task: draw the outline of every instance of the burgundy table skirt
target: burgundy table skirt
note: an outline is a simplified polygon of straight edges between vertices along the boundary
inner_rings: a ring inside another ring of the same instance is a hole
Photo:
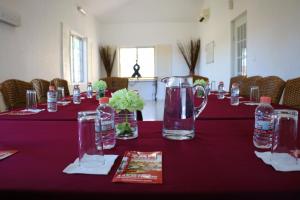
[[[177,197],[187,199],[193,197],[199,199],[298,199],[300,195],[300,172],[277,172],[272,167],[265,164],[255,156],[252,142],[253,120],[201,120],[196,122],[196,138],[189,141],[174,141],[163,139],[161,135],[162,127],[162,122],[139,122],[139,138],[125,141],[117,141],[117,146],[112,150],[106,151],[106,154],[120,154],[108,176],[90,175],[69,175],[62,172],[67,165],[74,161],[78,154],[77,141],[77,123],[73,121],[22,121],[0,120],[0,149],[16,149],[20,151],[12,156],[0,161],[0,193],[1,199],[21,198],[50,199],[109,199],[113,198],[132,199],[145,199]],[[163,185],[140,184],[112,183],[112,178],[119,164],[123,154],[126,150],[149,151],[163,151]]]

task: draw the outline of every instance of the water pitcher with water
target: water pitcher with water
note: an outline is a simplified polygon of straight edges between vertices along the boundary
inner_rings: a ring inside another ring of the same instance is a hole
[[[162,82],[166,84],[166,89],[165,102],[163,122],[163,137],[168,139],[177,140],[188,140],[194,138],[195,134],[194,124],[196,119],[204,109],[207,103],[207,91],[199,84],[193,86],[192,77],[184,76],[176,76],[174,77],[167,77],[162,79]],[[197,90],[201,90],[205,94],[199,107],[194,107],[194,95]]]

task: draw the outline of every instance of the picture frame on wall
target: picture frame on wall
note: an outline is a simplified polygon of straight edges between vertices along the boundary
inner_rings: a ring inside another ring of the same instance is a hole
[[[206,52],[206,64],[210,64],[214,62],[214,48],[215,44],[214,41],[210,41],[212,42],[207,43],[205,48]]]

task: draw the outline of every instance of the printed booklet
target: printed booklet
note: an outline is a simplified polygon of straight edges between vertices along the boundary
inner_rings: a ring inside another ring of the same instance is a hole
[[[116,173],[113,178],[112,182],[116,182],[139,183],[162,184],[162,152],[158,151],[159,152],[146,152],[130,151],[126,151],[119,167]]]

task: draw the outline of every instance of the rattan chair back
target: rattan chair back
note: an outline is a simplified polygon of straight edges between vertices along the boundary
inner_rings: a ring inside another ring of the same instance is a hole
[[[280,78],[276,76],[269,76],[260,79],[256,81],[256,83],[259,87],[260,96],[266,96],[271,97],[272,101],[272,103],[279,104],[281,96],[282,96],[283,90],[285,86],[285,81]]]
[[[49,88],[50,82],[46,80],[40,79],[33,79],[31,82],[34,90],[36,90],[38,103],[42,103],[47,102],[47,93]]]
[[[126,88],[127,90],[128,86],[128,78],[116,77],[107,77],[105,78],[100,79],[104,81],[108,84],[107,85],[108,89],[115,90],[123,89]]]
[[[285,87],[285,89],[283,97],[283,104],[289,106],[290,106],[294,108],[300,109],[300,77],[298,78],[287,80]]]
[[[246,79],[246,76],[244,76],[238,75],[240,76],[231,77],[229,86],[229,90],[227,91],[231,91],[231,87],[233,83],[238,83],[240,88],[241,88],[243,84],[245,79]]]
[[[64,91],[66,96],[69,96],[70,94],[68,86],[68,81],[64,80],[65,79],[56,78],[50,81],[50,85],[54,85],[56,88],[59,87],[64,87]]]
[[[32,84],[27,82],[15,79],[11,79],[4,81],[1,85],[1,91],[6,105],[9,110],[26,106],[26,91],[30,89],[32,89]]]
[[[240,87],[240,95],[245,97],[249,97],[250,95],[250,90],[251,86],[257,86],[257,81],[261,79],[263,77],[259,76],[251,76],[253,77],[248,77],[243,80],[243,83]]]

